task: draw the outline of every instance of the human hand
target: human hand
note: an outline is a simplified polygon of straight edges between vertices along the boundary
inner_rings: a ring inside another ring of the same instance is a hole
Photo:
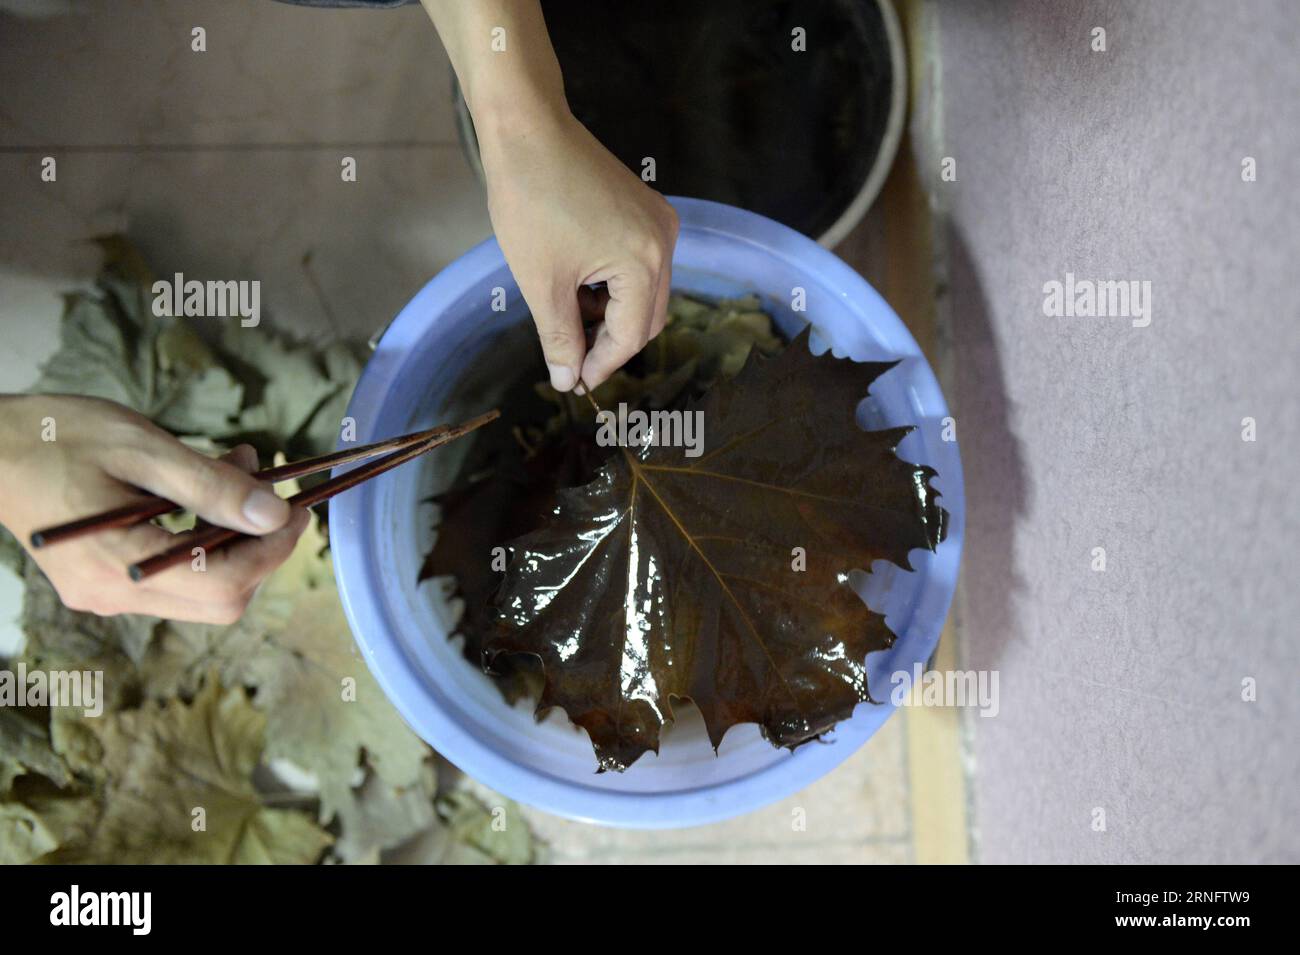
[[[97,533],[30,552],[68,607],[103,615],[138,613],[185,621],[228,624],[238,620],[261,580],[288,557],[310,517],[305,509],[292,507],[248,474],[258,467],[253,448],[241,444],[218,461],[198,453],[133,411],[105,400],[53,395],[0,397],[0,475],[6,493],[0,499],[0,520],[25,546],[32,531],[126,504],[150,493],[174,501],[207,522],[259,536],[207,554],[202,573],[185,563],[135,584],[127,576],[128,565],[177,543],[175,535],[149,523]]]
[[[553,387],[562,392],[572,389],[579,379],[589,388],[595,388],[644,347],[664,326],[671,282],[671,261],[678,230],[677,214],[668,203],[620,163],[564,107],[552,106],[487,122],[479,135],[491,220],[509,266],[534,317]],[[606,282],[608,302],[589,349],[577,302],[579,287]]]

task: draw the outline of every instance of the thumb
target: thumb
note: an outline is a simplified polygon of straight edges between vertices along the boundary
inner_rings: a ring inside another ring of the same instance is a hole
[[[577,382],[586,350],[586,341],[580,314],[577,290],[554,284],[548,293],[532,297],[542,299],[536,304],[525,295],[532,312],[550,376],[551,385],[558,391],[565,392],[571,390]]]
[[[246,533],[261,535],[277,530],[288,521],[291,509],[287,502],[277,496],[269,485],[256,480],[234,463],[206,457],[165,434],[156,437],[147,446],[124,448],[107,462],[106,470],[114,477],[172,501],[192,511],[202,520]],[[250,448],[246,451],[237,449],[228,456],[246,465],[256,466]]]

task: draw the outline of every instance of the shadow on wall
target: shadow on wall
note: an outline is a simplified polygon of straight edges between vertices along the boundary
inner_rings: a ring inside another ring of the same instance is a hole
[[[951,336],[956,357],[955,397],[967,503],[966,550],[963,562],[963,630],[968,669],[990,669],[996,667],[1016,630],[1012,595],[1025,583],[1015,577],[1014,548],[1016,523],[1027,509],[1030,491],[1018,440],[1011,428],[1011,406],[1006,382],[978,271],[959,230],[950,223],[945,226],[948,253]]]

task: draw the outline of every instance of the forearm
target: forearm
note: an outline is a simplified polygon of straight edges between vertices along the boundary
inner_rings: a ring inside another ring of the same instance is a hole
[[[492,137],[503,127],[516,126],[525,119],[567,114],[560,67],[550,42],[538,0],[421,0],[446,48],[480,137]]]
[[[558,391],[599,386],[663,327],[671,281],[671,261],[678,223],[671,207],[594,138],[567,108],[560,68],[537,0],[422,0],[448,51],[474,121],[494,232],[537,328],[553,387]],[[608,301],[602,321],[590,331],[583,326],[578,300],[580,286],[604,285]]]

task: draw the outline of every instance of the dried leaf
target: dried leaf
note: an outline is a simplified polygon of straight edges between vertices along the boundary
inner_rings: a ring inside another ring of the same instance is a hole
[[[334,847],[335,854],[344,862],[353,864],[371,861],[377,854],[400,845],[433,827],[442,825],[435,812],[434,802],[436,779],[431,765],[427,765],[421,775],[412,785],[400,787],[390,785],[374,772],[368,772],[362,784],[353,791],[353,797],[340,811],[341,833]]]
[[[351,802],[351,782],[365,755],[367,763],[391,786],[408,787],[417,784],[430,749],[403,722],[356,651],[334,588],[308,592],[298,601],[291,626],[269,632],[246,652],[232,651],[226,666],[228,678],[258,687],[256,705],[268,715],[268,757],[284,758],[314,774],[320,779],[322,820],[329,818]]]
[[[321,524],[314,518],[291,557],[264,583],[242,621],[230,627],[187,624],[142,617],[102,617],[70,611],[12,537],[0,528],[0,561],[24,577],[23,656],[29,667],[104,670],[105,717],[87,718],[76,708],[0,712],[0,861],[309,861],[320,856],[329,836],[311,819],[313,811],[341,832],[335,852],[350,861],[374,858],[397,843],[435,832],[452,855],[471,852],[436,814],[430,751],[393,710],[355,652],[338,600]],[[360,365],[356,351],[341,343],[321,349],[263,330],[226,325],[211,346],[194,332],[192,323],[152,315],[149,269],[126,239],[100,239],[107,257],[94,294],[69,295],[60,349],[36,388],[110,397],[150,415],[203,453],[217,453],[234,440],[251,439],[264,455],[286,448],[296,458],[332,448]],[[311,773],[320,794],[259,796],[251,781],[251,766],[280,754]],[[191,836],[190,800],[207,798],[208,832]],[[356,679],[356,703],[343,699],[343,678]],[[230,689],[213,700],[213,669]],[[266,808],[268,798],[287,808]],[[230,835],[241,818],[244,832]]]
[[[251,780],[262,756],[265,717],[252,706],[242,688],[223,689],[214,677],[190,704],[175,699],[107,716],[93,725],[103,749],[107,778],[102,794],[102,812],[85,841],[66,846],[48,861],[106,863],[208,862],[213,863],[306,863],[316,861],[331,839],[302,812],[265,807]]]
[[[405,724],[358,655],[339,601],[320,523],[314,514],[290,558],[266,580],[242,620],[229,628],[166,622],[143,664],[150,691],[180,692],[190,689],[210,666],[217,669],[225,683],[256,687],[255,706],[267,715],[267,758],[284,758],[319,778],[322,822],[351,807],[353,779],[364,757],[389,787],[415,787],[430,749]]]
[[[494,863],[522,865],[534,861],[535,849],[530,830],[514,804],[505,800],[491,807],[486,806],[471,794],[460,789],[446,794],[438,800],[439,814],[457,841],[480,853]]]
[[[26,559],[26,553],[15,537],[4,528],[0,526],[0,567],[6,567],[18,576],[22,577]]]
[[[624,769],[648,750],[658,751],[661,728],[673,719],[673,699],[691,699],[701,711],[715,749],[730,726],[754,721],[773,744],[793,747],[825,732],[868,698],[865,657],[892,644],[893,635],[848,584],[849,572],[881,558],[909,570],[908,551],[938,546],[945,516],[929,483],[933,470],[901,461],[893,451],[910,428],[865,432],[854,417],[871,381],[891,367],[810,354],[806,330],[774,360],[752,357],[736,379],[718,384],[699,405],[705,425],[705,454],[691,459],[672,447],[621,448],[590,485],[563,491],[548,525],[512,543],[508,571],[498,598],[502,625],[486,639],[486,654],[527,653],[541,658],[546,676],[538,712],[557,706],[588,731],[602,769]],[[807,569],[796,569],[794,548],[803,548]]]
[[[95,670],[104,671],[105,708],[114,709],[139,689],[133,660],[142,656],[159,622],[157,618],[138,615],[101,616],[73,611],[63,605],[55,589],[33,561],[27,561],[24,571],[25,587],[21,622],[25,637],[23,658],[30,669]],[[65,718],[72,718],[77,711],[57,707],[51,721],[56,750],[61,752],[58,723]]]
[[[385,861],[401,864],[478,865],[507,864],[530,864],[536,860],[536,847],[528,827],[514,804],[507,801],[489,808],[470,793],[463,790],[454,790],[438,798],[439,822],[385,857]]]
[[[67,765],[54,750],[44,716],[46,711],[3,707],[0,711],[0,797],[9,790],[15,778],[30,771],[46,776],[60,786],[67,785],[71,779]]]
[[[10,865],[25,864],[40,860],[64,845],[86,839],[98,809],[93,799],[87,795],[65,794],[39,783],[34,786],[22,788],[26,791],[0,801],[0,864]]]
[[[340,423],[361,366],[355,354],[347,345],[334,344],[321,353],[265,328],[246,329],[236,325],[227,326],[220,340],[218,358],[236,373],[247,391],[246,404],[234,425],[211,433],[227,441],[248,440],[264,452],[284,450],[294,457],[331,451],[339,436]]]
[[[154,317],[151,309],[147,275],[140,275],[138,265],[121,265],[134,254],[119,240],[104,240],[110,256],[95,293],[76,292],[67,296],[61,325],[59,348],[46,364],[32,392],[63,393],[100,397],[128,406],[178,434],[225,433],[242,406],[243,390],[226,369],[215,365],[198,335],[182,319]]]

